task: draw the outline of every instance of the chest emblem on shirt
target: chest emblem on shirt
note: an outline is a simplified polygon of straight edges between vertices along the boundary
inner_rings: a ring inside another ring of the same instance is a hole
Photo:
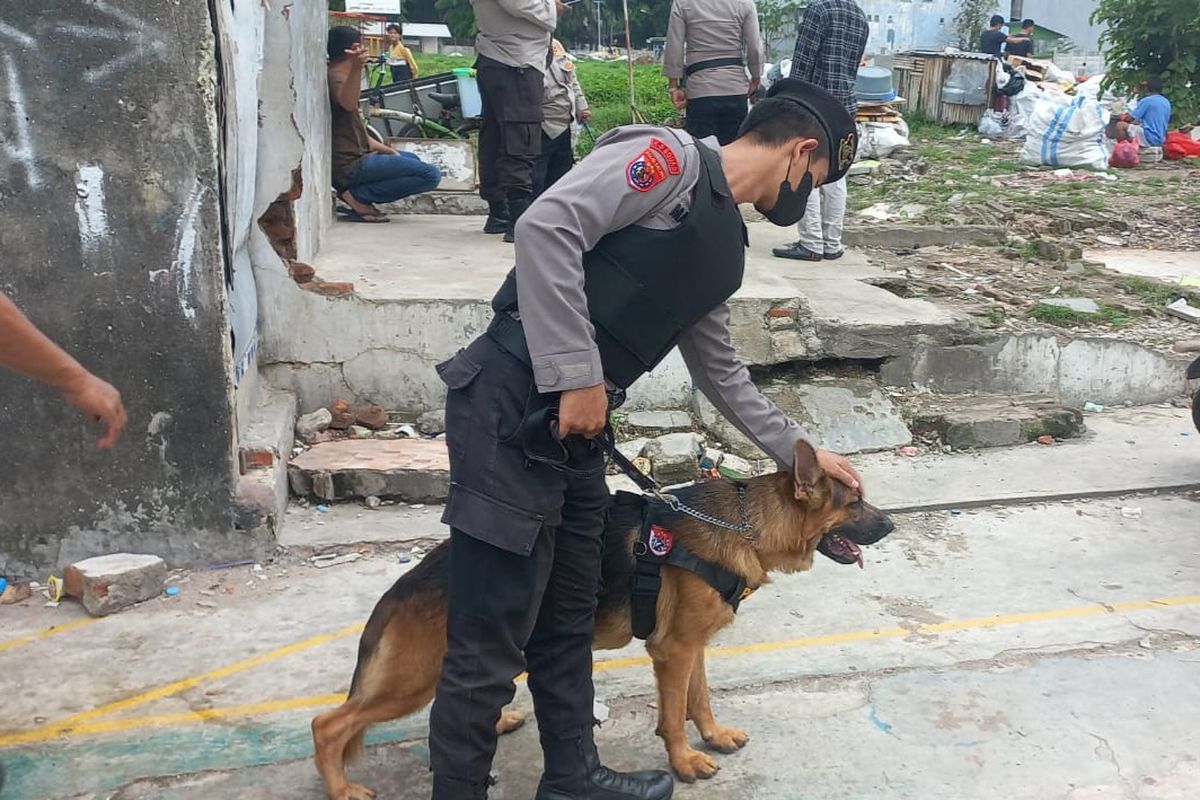
[[[647,544],[647,549],[654,555],[660,557],[664,557],[670,553],[674,545],[674,536],[669,532],[657,525],[652,525],[650,531]]]
[[[667,178],[667,171],[655,156],[652,148],[648,148],[629,162],[627,168],[627,180],[630,187],[639,192],[648,192]]]

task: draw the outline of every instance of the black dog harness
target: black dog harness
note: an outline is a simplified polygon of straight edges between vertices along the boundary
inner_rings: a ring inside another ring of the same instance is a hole
[[[647,496],[618,491],[614,502],[629,504],[638,503],[642,505],[641,524],[638,537],[634,544],[635,567],[631,588],[631,619],[633,636],[645,640],[655,631],[657,619],[657,603],[662,584],[661,566],[669,565],[690,571],[708,583],[736,613],[741,602],[755,590],[740,576],[719,565],[702,559],[684,544],[660,522],[671,509]]]

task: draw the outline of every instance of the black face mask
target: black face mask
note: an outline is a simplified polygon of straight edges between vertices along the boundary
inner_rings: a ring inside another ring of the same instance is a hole
[[[779,226],[789,226],[798,223],[804,215],[809,197],[813,189],[813,180],[811,172],[806,171],[798,189],[792,189],[788,177],[791,171],[792,160],[790,158],[788,172],[781,183],[777,200],[771,209],[767,210],[755,207],[769,221]]]

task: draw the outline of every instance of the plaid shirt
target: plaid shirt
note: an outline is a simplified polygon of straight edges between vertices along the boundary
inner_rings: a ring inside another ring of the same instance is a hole
[[[798,29],[790,76],[813,83],[827,90],[843,103],[852,114],[857,110],[855,87],[857,73],[869,36],[869,27],[865,14],[854,0],[814,0],[804,11]]]

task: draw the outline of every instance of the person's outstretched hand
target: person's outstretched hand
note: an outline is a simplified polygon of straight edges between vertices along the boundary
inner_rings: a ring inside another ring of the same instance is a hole
[[[90,373],[85,372],[78,383],[62,390],[64,399],[94,420],[101,422],[105,429],[103,436],[97,441],[97,446],[103,449],[113,448],[119,438],[127,422],[127,416],[120,394],[112,385]]]

